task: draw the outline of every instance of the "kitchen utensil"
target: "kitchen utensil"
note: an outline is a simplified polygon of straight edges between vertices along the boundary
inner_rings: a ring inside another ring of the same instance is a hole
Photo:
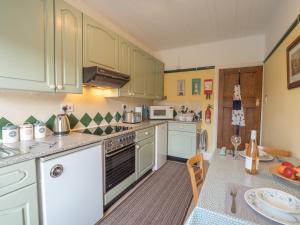
[[[18,142],[19,140],[19,127],[10,123],[7,123],[2,129],[2,143],[6,144]]]
[[[25,141],[32,140],[33,138],[33,125],[29,123],[26,122],[21,125],[20,126],[20,139],[21,141]]]
[[[235,214],[236,212],[236,200],[235,200],[237,193],[236,191],[231,191],[230,195],[232,196],[232,201],[231,212]]]
[[[272,174],[273,175],[278,177],[286,181],[295,185],[296,185],[300,186],[300,181],[294,180],[287,178],[282,175],[278,173],[278,167],[282,164],[277,164],[270,166],[270,168],[269,169]]]
[[[254,210],[260,214],[273,221],[286,225],[299,225],[300,221],[300,214],[291,214],[276,210],[270,207],[258,200],[256,195],[255,193],[255,189],[251,189],[247,191],[246,191],[244,195],[244,198],[247,204]]]
[[[274,160],[274,157],[271,155],[269,155],[262,151],[259,151],[259,161],[265,162]],[[239,154],[241,156],[244,158],[246,157],[246,155],[245,151],[240,151]]]
[[[255,189],[255,193],[258,200],[259,200],[268,206],[280,211],[288,213],[293,213],[300,214],[300,200],[294,196],[290,194],[276,189],[268,188],[257,188],[259,189]]]
[[[64,135],[68,135],[70,132],[70,123],[67,115],[66,113],[64,114],[58,114],[56,117],[55,122],[54,120],[54,125],[53,129],[54,135],[58,135],[59,136]]]
[[[45,123],[44,123],[41,121],[37,121],[34,125],[34,136],[36,139],[43,138],[46,136],[46,127]]]
[[[129,123],[133,124],[136,123],[140,123],[142,121],[142,117],[141,113],[135,112],[125,112],[123,118],[123,122],[125,123]]]

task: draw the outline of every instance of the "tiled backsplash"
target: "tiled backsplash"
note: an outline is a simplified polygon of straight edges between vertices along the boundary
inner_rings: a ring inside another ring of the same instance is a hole
[[[82,128],[98,126],[103,125],[107,125],[107,124],[120,122],[120,121],[122,117],[120,112],[111,113],[111,112],[106,113],[105,115],[100,115],[102,114],[98,112],[94,115],[90,115],[89,113],[86,113],[80,118],[74,115],[73,113],[69,114],[69,118],[70,124],[71,129],[78,129]],[[56,117],[57,116],[53,115],[46,121],[42,121],[46,124],[47,128],[51,131],[53,130],[54,121]],[[2,127],[9,123],[13,124],[15,123],[3,117],[1,118],[0,119],[0,140],[2,137]],[[33,117],[35,116],[31,116],[24,121],[25,122],[33,124],[35,123],[40,119]]]
[[[83,88],[83,94],[66,94],[30,92],[24,92],[0,90],[0,138],[2,138],[2,127],[9,123],[19,125],[25,122],[34,123],[38,120],[44,121],[49,129],[48,131],[52,130],[55,118],[55,115],[62,113],[60,109],[62,104],[74,104],[74,112],[68,113],[70,122],[71,128],[74,129],[104,125],[120,121],[122,112],[122,104],[126,104],[128,110],[134,110],[134,106],[140,106],[143,104],[152,105],[154,101],[134,98],[127,98],[123,97],[119,98],[105,98],[100,90],[93,88]]]

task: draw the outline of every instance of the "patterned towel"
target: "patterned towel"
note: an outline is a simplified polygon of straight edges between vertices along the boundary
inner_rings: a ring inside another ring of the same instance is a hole
[[[240,85],[238,84],[234,86],[233,106],[232,115],[232,125],[237,126],[245,126],[245,121],[243,109],[241,101],[241,96]]]

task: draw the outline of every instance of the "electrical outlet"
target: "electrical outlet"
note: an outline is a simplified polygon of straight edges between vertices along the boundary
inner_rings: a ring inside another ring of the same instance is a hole
[[[68,103],[64,104],[61,104],[61,111],[65,111],[63,109],[65,106],[67,108],[66,112],[74,112],[74,104]]]

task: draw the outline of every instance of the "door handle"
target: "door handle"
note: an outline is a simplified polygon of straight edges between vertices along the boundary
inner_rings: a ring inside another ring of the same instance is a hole
[[[56,178],[58,177],[63,173],[64,169],[62,165],[60,164],[58,164],[56,165],[51,168],[50,175],[51,177]]]

